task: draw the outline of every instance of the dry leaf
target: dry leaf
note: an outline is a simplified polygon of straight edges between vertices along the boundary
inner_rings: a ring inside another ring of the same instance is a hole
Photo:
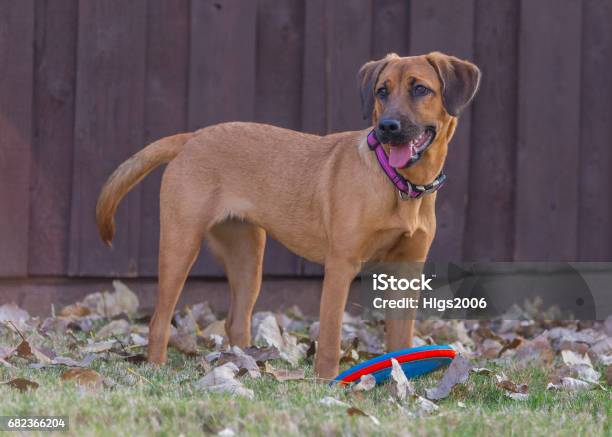
[[[187,306],[179,313],[175,314],[174,319],[178,330],[182,332],[188,332],[193,334],[202,335],[202,330],[218,320],[217,319],[208,302],[203,302],[191,306]]]
[[[502,349],[498,352],[498,357],[502,357],[501,356],[505,351],[515,349],[521,345],[523,341],[520,337],[515,337],[513,340],[504,342]]]
[[[174,348],[186,355],[191,356],[197,355],[197,339],[194,334],[186,333],[178,333],[171,336],[169,340],[169,345]]]
[[[532,340],[528,341],[523,341],[521,345],[517,348],[515,358],[520,368],[525,368],[533,365],[540,366],[547,366],[553,363],[554,357],[554,352],[550,344],[546,334],[542,334]]]
[[[422,416],[422,415],[431,414],[437,411],[440,408],[436,404],[427,399],[420,396],[417,396],[414,401],[416,407],[416,411],[417,415]]]
[[[198,381],[196,382],[195,386],[200,389],[216,392],[227,392],[232,394],[254,399],[254,392],[251,390],[243,386],[241,382],[235,379],[235,377],[239,370],[235,364],[230,362],[215,368]]]
[[[333,406],[344,407],[350,407],[350,405],[345,402],[339,400],[329,396],[327,396],[318,401],[323,405],[329,407]]]
[[[606,384],[612,386],[612,365],[607,365],[605,369],[605,376]]]
[[[267,347],[263,348],[252,346],[245,349],[244,350],[245,353],[253,358],[259,364],[263,363],[270,360],[280,359],[281,358],[279,350],[275,347]]]
[[[497,382],[497,387],[498,387],[508,392],[512,393],[516,393],[525,394],[528,392],[528,388],[527,384],[517,384],[509,380],[505,379]]]
[[[451,363],[449,367],[444,374],[437,387],[428,389],[426,389],[426,394],[427,398],[434,400],[442,399],[448,396],[455,385],[466,382],[470,372],[473,367],[466,358],[461,355],[458,355]]]
[[[303,380],[305,375],[304,369],[286,370],[288,369],[277,369],[273,367],[270,363],[266,362],[265,364],[264,371],[269,374],[275,377],[276,381],[282,382],[290,380]]]
[[[81,349],[82,352],[87,353],[98,353],[107,351],[111,349],[118,341],[114,340],[110,340],[99,342],[89,344]]]
[[[138,297],[121,281],[116,280],[112,283],[115,291],[112,293],[105,291],[101,293],[99,292],[91,294],[85,297],[81,305],[89,309],[92,313],[111,318],[122,314],[133,315],[137,312],[139,304]]]
[[[222,352],[218,359],[220,364],[231,362],[237,366],[239,370],[244,370],[253,378],[257,378],[261,376],[261,373],[255,359],[248,355],[237,346],[232,346],[228,351]]]
[[[64,307],[60,312],[61,317],[74,317],[78,318],[87,316],[91,314],[91,310],[87,307],[83,306],[79,303],[75,303]]]
[[[9,381],[1,383],[1,384],[9,386],[17,389],[22,392],[29,390],[34,390],[38,388],[39,384],[33,381],[27,379],[21,378],[16,378]]]
[[[573,378],[569,377],[563,377],[559,384],[549,383],[546,388],[548,390],[564,390],[572,392],[591,390],[594,386],[590,383]]]
[[[396,399],[401,401],[406,399],[408,395],[413,396],[415,392],[413,385],[409,382],[398,361],[394,358],[391,359],[392,366],[392,370],[390,375],[389,384],[389,390],[392,396]]]
[[[529,394],[527,393],[518,393],[510,392],[506,391],[504,395],[514,400],[519,400],[521,401],[526,400],[529,398]]]
[[[27,359],[34,360],[42,364],[51,364],[52,360],[55,355],[52,351],[46,349],[33,346],[27,339],[23,339],[17,348],[16,351],[17,356]]]
[[[347,409],[347,415],[352,416],[356,415],[366,417],[370,419],[374,424],[378,426],[380,425],[380,421],[374,416],[360,409],[352,406]]]
[[[70,368],[61,375],[61,379],[65,382],[72,381],[76,382],[78,385],[87,387],[96,388],[100,388],[103,383],[103,379],[101,375],[97,372],[93,370],[89,369],[79,368]]]
[[[277,322],[276,317],[272,314],[267,314],[256,326],[255,335],[254,339],[256,343],[263,344],[270,347],[276,347],[279,351],[281,357],[293,365],[297,365],[299,359],[304,358],[307,346],[302,344],[298,345],[295,337],[287,333],[281,333],[280,328]]]
[[[114,320],[109,323],[101,328],[96,334],[96,338],[101,339],[110,337],[123,336],[130,332],[130,325],[128,321],[123,319],[117,319],[119,320]]]
[[[202,337],[207,338],[211,336],[219,336],[222,338],[228,338],[225,329],[225,320],[219,320],[212,323],[205,328],[202,332]]]
[[[364,391],[368,391],[372,389],[376,386],[376,379],[372,374],[367,374],[362,376],[357,384],[355,384],[351,387],[352,391],[357,392]]]
[[[0,322],[11,323],[15,325],[19,329],[24,330],[29,328],[28,323],[26,323],[30,320],[30,316],[28,312],[20,308],[16,305],[12,303],[8,304],[0,305]]]
[[[587,354],[581,355],[573,351],[569,350],[562,350],[561,355],[564,363],[569,366],[580,365],[586,365],[592,368],[592,362]]]

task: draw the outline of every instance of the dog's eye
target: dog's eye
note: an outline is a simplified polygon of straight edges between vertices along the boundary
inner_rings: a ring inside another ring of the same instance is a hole
[[[420,85],[415,85],[412,90],[412,92],[413,96],[417,97],[421,97],[431,93],[431,90],[424,86],[419,84]]]
[[[387,88],[383,86],[377,89],[376,94],[379,98],[383,99],[387,97],[388,96],[388,92]]]

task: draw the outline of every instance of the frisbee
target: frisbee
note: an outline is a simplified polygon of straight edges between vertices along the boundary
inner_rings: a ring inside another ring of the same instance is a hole
[[[392,370],[391,358],[397,359],[407,378],[414,378],[436,370],[444,366],[449,365],[456,355],[456,351],[451,346],[445,345],[431,345],[399,350],[375,357],[352,367],[338,375],[330,384],[331,385],[338,383],[349,384],[359,381],[362,376],[370,374],[374,376],[376,380],[376,384],[381,384],[389,378]]]

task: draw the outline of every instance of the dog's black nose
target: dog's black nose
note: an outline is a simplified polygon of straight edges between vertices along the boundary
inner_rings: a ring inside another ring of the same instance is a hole
[[[380,131],[385,134],[396,134],[400,132],[401,125],[399,120],[391,119],[384,118],[384,119],[379,120],[379,124],[378,126]]]

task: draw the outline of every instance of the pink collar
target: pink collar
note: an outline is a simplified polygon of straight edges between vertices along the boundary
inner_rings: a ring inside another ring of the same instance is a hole
[[[441,188],[446,179],[446,175],[442,172],[430,183],[426,185],[417,185],[409,181],[402,176],[389,164],[388,157],[376,136],[373,129],[367,136],[368,147],[375,152],[378,162],[382,169],[398,190],[400,196],[403,200],[412,199],[416,199],[425,194],[429,194],[434,192]]]

